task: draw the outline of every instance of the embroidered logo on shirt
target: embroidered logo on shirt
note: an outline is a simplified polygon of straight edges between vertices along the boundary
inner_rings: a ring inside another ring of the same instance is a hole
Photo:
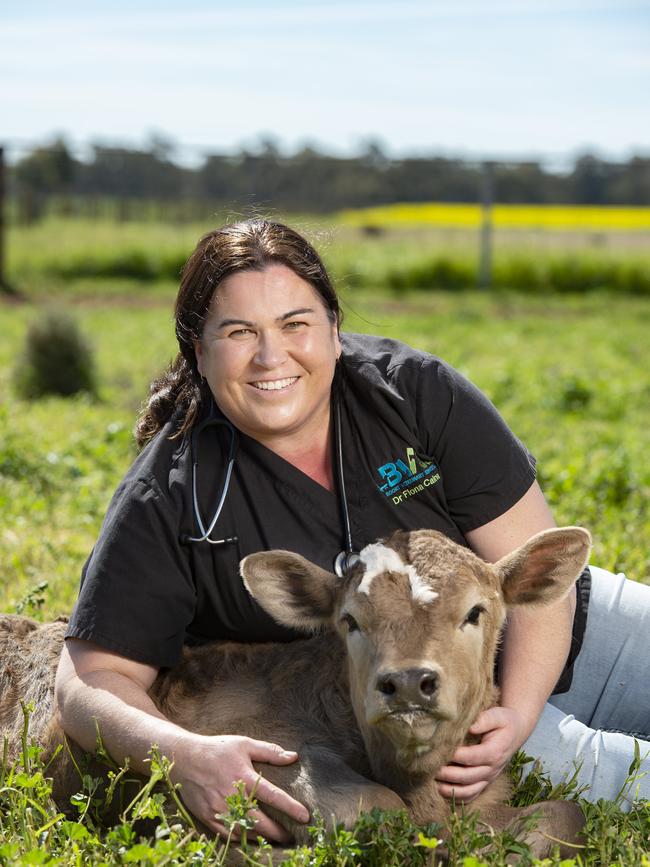
[[[422,460],[415,453],[415,449],[409,446],[406,450],[406,461],[400,458],[384,464],[377,469],[379,475],[385,482],[377,487],[386,497],[391,497],[395,505],[399,504],[412,495],[422,492],[428,487],[440,481],[440,474],[436,465],[432,462]]]

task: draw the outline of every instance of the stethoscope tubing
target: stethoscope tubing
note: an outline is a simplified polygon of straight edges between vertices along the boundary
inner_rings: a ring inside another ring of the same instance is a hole
[[[335,412],[335,430],[339,491],[345,529],[345,550],[340,552],[334,559],[334,571],[340,578],[359,561],[359,557],[354,548],[347,500],[343,462],[341,423],[341,413],[339,403],[336,399]]]
[[[211,539],[211,534],[218,521],[224,506],[230,485],[236,457],[236,433],[232,424],[226,420],[211,417],[196,428],[192,435],[190,445],[191,449],[192,473],[192,493],[194,517],[199,530],[202,535],[195,537],[187,536],[183,539],[187,543],[196,543],[205,541],[213,545],[222,545],[239,541],[237,536],[227,537],[220,539]],[[231,437],[226,475],[220,498],[209,526],[206,530],[201,517],[198,500],[198,435],[206,428],[213,425],[222,425],[228,429]]]
[[[229,491],[236,458],[237,444],[237,432],[233,425],[226,419],[215,417],[214,409],[209,418],[200,424],[192,433],[190,441],[192,472],[192,497],[194,518],[201,535],[197,536],[183,536],[181,542],[186,543],[194,543],[207,542],[212,545],[221,545],[238,542],[237,535],[214,540],[211,535],[220,517]],[[225,479],[219,501],[207,530],[200,513],[198,497],[198,437],[208,426],[221,425],[227,428],[231,438]],[[336,464],[341,506],[345,531],[345,548],[334,559],[334,571],[340,578],[359,561],[359,556],[354,547],[345,484],[343,461],[340,406],[337,399],[335,406]]]
[[[231,458],[228,463],[225,480],[221,497],[214,514],[212,521],[206,531],[203,524],[198,506],[197,478],[198,474],[196,471],[197,463],[193,463],[192,483],[193,501],[195,516],[199,529],[202,534],[200,537],[190,537],[187,541],[194,542],[206,541],[211,544],[223,544],[230,541],[235,541],[235,538],[228,538],[217,540],[211,538],[211,534],[221,514],[230,485],[232,473],[234,467],[235,459]]]

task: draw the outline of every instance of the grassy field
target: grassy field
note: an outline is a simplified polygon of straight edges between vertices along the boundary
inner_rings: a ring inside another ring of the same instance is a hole
[[[135,454],[131,430],[149,381],[175,353],[171,312],[175,284],[170,278],[144,283],[132,279],[50,276],[48,269],[57,258],[64,263],[85,250],[90,258],[124,249],[127,242],[158,255],[161,236],[168,251],[188,250],[203,227],[151,231],[147,237],[114,228],[105,236],[77,231],[58,241],[44,226],[14,238],[11,267],[33,294],[31,303],[0,307],[2,334],[0,350],[0,611],[20,611],[44,619],[69,611],[75,597],[80,569],[93,543],[112,491]],[[647,361],[650,301],[605,291],[542,297],[521,293],[405,291],[397,294],[344,280],[359,237],[351,230],[337,230],[315,223],[309,224],[341,280],[346,329],[386,334],[444,357],[484,389],[538,460],[540,479],[559,523],[579,523],[591,529],[595,543],[592,562],[650,583],[650,467],[647,432],[650,428],[650,379]],[[19,769],[12,777],[0,771],[0,863],[190,863],[211,858],[217,864],[223,852],[167,823],[158,837],[139,844],[130,818],[111,836],[98,836],[89,809],[72,825],[56,815],[41,782],[34,782]],[[95,350],[100,386],[98,398],[49,399],[28,403],[16,398],[11,375],[29,323],[42,315],[46,303],[72,311]],[[435,830],[416,848],[417,831],[393,820],[390,837],[381,819],[361,827],[353,837],[317,838],[312,852],[293,855],[293,864],[423,864]],[[611,804],[590,808],[589,843],[580,863],[649,865],[650,810],[646,807],[626,817]],[[454,864],[504,863],[508,841],[496,840],[480,857],[476,853],[485,840],[464,821],[453,841]],[[361,263],[414,251],[424,235],[417,233],[393,236],[385,248],[379,238],[366,239],[358,250]],[[615,255],[643,256],[622,246]]]
[[[141,223],[52,218],[30,226],[13,226],[8,233],[8,277],[31,298],[42,299],[52,295],[95,297],[99,295],[157,298],[169,292],[168,282],[176,284],[182,265],[200,235],[221,224],[227,215],[217,214],[212,222],[166,225],[149,222]],[[446,223],[428,223],[423,212],[421,222],[394,221],[371,223],[371,210],[355,212],[354,220],[291,217],[289,221],[314,242],[341,287],[375,289],[378,285],[396,290],[440,288],[454,290],[476,287],[478,278],[479,236],[476,226],[459,224],[449,215]],[[606,289],[650,297],[650,229],[614,229],[606,223],[605,214],[597,226],[574,225],[569,232],[554,224],[521,223],[494,227],[492,253],[494,286],[547,296],[551,292],[570,293]],[[475,206],[444,206],[447,214],[456,207],[477,211]]]
[[[585,524],[595,535],[594,563],[644,581],[650,574],[650,464],[647,453],[647,431],[650,427],[650,382],[647,370],[647,335],[650,324],[650,304],[640,299],[614,299],[609,295],[545,300],[518,295],[492,296],[476,293],[413,293],[397,300],[385,294],[350,289],[342,294],[346,329],[387,334],[444,357],[483,388],[538,459],[540,478],[560,522]],[[29,405],[14,398],[9,373],[29,322],[40,313],[41,307],[27,305],[3,309],[3,340],[0,346],[0,470],[3,480],[0,502],[2,558],[5,573],[0,594],[0,604],[5,611],[35,582],[49,580],[51,605],[66,611],[73,598],[80,565],[91,546],[110,494],[134,454],[131,428],[151,377],[175,354],[169,297],[156,301],[103,304],[90,300],[69,305],[95,348],[101,386],[99,400],[50,398]]]

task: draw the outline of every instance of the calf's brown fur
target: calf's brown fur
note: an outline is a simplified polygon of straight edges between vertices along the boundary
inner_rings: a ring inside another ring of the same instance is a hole
[[[320,634],[285,645],[213,644],[186,650],[180,666],[160,673],[149,692],[157,707],[172,721],[201,734],[237,733],[271,741],[298,752],[301,760],[292,766],[258,766],[263,774],[326,819],[353,824],[360,812],[373,808],[407,809],[416,823],[446,822],[450,806],[438,793],[434,777],[460,744],[471,742],[467,731],[480,712],[499,701],[493,675],[498,640],[508,606],[550,602],[566,593],[587,561],[590,535],[579,527],[545,531],[496,564],[490,565],[435,531],[396,532],[386,543],[364,549],[361,563],[342,580],[290,552],[262,552],[244,559],[241,573],[252,595],[280,622]],[[22,722],[19,698],[37,700],[31,733],[49,748],[61,737],[53,711],[54,672],[64,629],[62,624],[39,625],[20,617],[5,617],[0,619],[0,727],[16,744]],[[516,826],[531,812],[541,813],[538,829],[527,838],[538,857],[551,849],[550,837],[574,843],[582,825],[582,815],[575,804],[551,801],[522,811],[503,805],[509,795],[509,782],[503,774],[469,806],[495,827]],[[59,759],[55,795],[63,807],[76,787],[64,760]],[[274,815],[301,842],[306,829],[282,814]]]

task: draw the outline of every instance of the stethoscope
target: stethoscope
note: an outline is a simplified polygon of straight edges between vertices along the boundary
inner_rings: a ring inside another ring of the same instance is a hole
[[[212,539],[211,534],[221,514],[229,489],[235,462],[237,445],[237,439],[234,426],[226,419],[216,415],[213,405],[211,413],[206,419],[193,429],[190,440],[190,454],[192,469],[192,495],[194,519],[201,535],[197,536],[183,535],[180,541],[184,544],[206,542],[212,545],[221,545],[235,543],[239,540],[236,535],[219,539]],[[207,529],[203,523],[198,502],[198,442],[200,434],[210,427],[223,427],[229,432],[229,445],[225,478],[221,493],[212,519]]]
[[[206,419],[193,429],[190,439],[190,455],[192,470],[192,496],[194,520],[201,535],[196,536],[184,535],[180,540],[183,544],[207,542],[212,545],[223,545],[239,542],[236,535],[216,539],[212,538],[212,533],[221,515],[229,490],[236,458],[238,439],[236,429],[227,419],[218,416],[213,405],[211,413]],[[198,443],[200,435],[209,427],[224,427],[229,434],[227,464],[223,486],[212,519],[206,529],[201,516],[198,499]],[[335,440],[337,477],[345,534],[345,548],[334,557],[333,568],[338,577],[343,577],[347,571],[359,562],[359,556],[354,547],[345,487],[341,433],[341,420],[340,405],[335,401]]]

